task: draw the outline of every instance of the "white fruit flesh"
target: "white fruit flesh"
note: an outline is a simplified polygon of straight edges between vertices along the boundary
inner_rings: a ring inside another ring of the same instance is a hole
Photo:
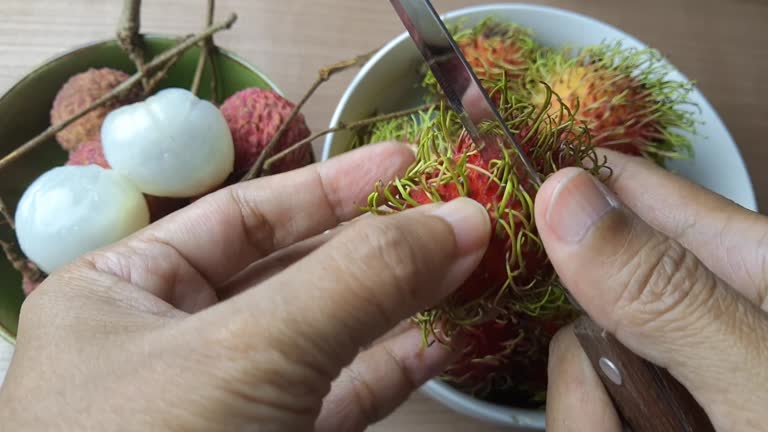
[[[148,225],[149,221],[149,211],[143,195],[132,183],[118,173],[94,165],[84,166],[65,166],[52,169],[33,182],[23,195],[15,214],[16,232],[22,251],[45,272],[51,273],[87,253],[115,242]]]
[[[234,160],[234,146],[228,126],[221,112],[212,103],[200,99],[185,89],[166,89],[142,102],[126,106],[111,112],[104,121],[101,132],[102,141],[106,158],[113,169],[133,181],[142,192],[152,195],[166,197],[192,197],[204,194],[222,184],[233,170]]]

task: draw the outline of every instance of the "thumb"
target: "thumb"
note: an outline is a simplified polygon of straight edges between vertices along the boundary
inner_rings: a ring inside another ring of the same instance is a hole
[[[746,402],[744,395],[764,395],[768,377],[765,372],[768,359],[765,342],[768,338],[768,321],[758,308],[738,294],[707,268],[690,251],[653,229],[625,207],[609,189],[583,170],[570,167],[552,176],[542,187],[537,197],[536,218],[541,237],[554,266],[565,285],[593,319],[638,354],[667,369],[691,391],[722,430],[742,430],[727,421],[735,411],[758,417],[765,410]],[[750,402],[766,404],[765,398],[753,397]]]

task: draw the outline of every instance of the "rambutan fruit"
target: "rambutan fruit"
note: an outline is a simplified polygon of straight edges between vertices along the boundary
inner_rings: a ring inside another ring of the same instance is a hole
[[[459,47],[478,78],[487,87],[492,87],[500,80],[504,79],[510,85],[517,85],[524,77],[536,56],[537,48],[529,30],[515,24],[502,22],[489,17],[476,26],[468,29],[454,28],[451,32]],[[424,84],[434,92],[439,93],[439,86],[432,73],[427,73]]]
[[[235,147],[235,163],[234,176],[241,176],[247,172],[256,161],[294,109],[295,105],[274,91],[257,88],[249,88],[232,95],[220,107],[231,131]],[[292,145],[308,137],[310,132],[303,115],[299,114],[291,123],[273,151],[273,155],[287,149]],[[299,168],[311,163],[311,147],[303,146],[276,162],[271,169],[271,173],[279,173]]]
[[[105,157],[103,148],[100,140],[92,140],[80,144],[76,149],[69,153],[69,158],[66,165],[97,165],[103,168],[107,169],[111,168]],[[184,207],[190,203],[189,199],[158,197],[150,195],[144,194],[150,213],[150,221],[154,222]]]
[[[689,99],[692,84],[669,79],[670,69],[657,51],[650,49],[639,50],[622,48],[621,44],[608,44],[581,49],[575,56],[566,51],[551,50],[541,53],[530,72],[529,81],[533,103],[539,106],[550,104],[552,110],[558,110],[561,102],[565,103],[574,114],[577,121],[589,128],[594,146],[608,148],[630,154],[645,156],[661,164],[667,159],[692,157],[692,147],[690,137],[695,125],[692,113],[684,108],[691,103]],[[546,82],[559,97],[546,100],[547,96],[539,82]]]
[[[100,98],[129,78],[127,74],[121,71],[109,68],[91,69],[72,76],[62,87],[56,95],[50,115],[51,124],[57,124],[68,119]],[[101,126],[108,113],[119,107],[140,100],[140,90],[136,87],[122,97],[107,103],[103,106],[94,110],[55,135],[57,140],[64,149],[69,151],[73,150],[81,143],[99,139]]]
[[[548,346],[558,329],[575,319],[576,313],[564,307],[560,315],[553,314],[545,318],[540,318],[525,314],[518,314],[507,318],[503,321],[492,320],[478,325],[466,328],[461,338],[463,348],[460,357],[443,372],[442,379],[469,394],[498,403],[520,407],[539,407],[543,401],[547,384],[547,366]]]
[[[446,202],[459,197],[468,197],[484,205],[494,228],[486,253],[479,265],[464,283],[441,304],[420,313],[415,317],[426,335],[448,344],[456,334],[482,335],[492,321],[504,327],[504,340],[494,341],[493,348],[473,348],[465,353],[464,361],[482,355],[486,362],[514,362],[520,351],[496,349],[522,332],[526,344],[543,351],[536,354],[545,358],[548,339],[521,324],[536,323],[536,329],[549,326],[564,315],[573,311],[546,254],[537,232],[533,212],[536,190],[515,151],[500,139],[501,132],[491,123],[480,124],[483,141],[477,144],[469,138],[455,113],[442,105],[431,119],[426,119],[411,136],[420,139],[416,160],[403,177],[388,184],[379,184],[369,199],[369,211],[375,214],[386,214],[437,202]],[[567,110],[559,110],[557,115],[550,114],[548,105],[539,110],[511,94],[505,89],[499,89],[500,110],[509,128],[521,142],[524,151],[540,173],[547,176],[566,166],[582,166],[586,160],[592,174],[602,175],[603,163],[597,158],[586,131],[576,128]],[[482,389],[499,388],[490,381],[498,379],[484,372],[472,373],[458,365],[453,372],[445,376],[453,382],[464,381],[462,388],[471,388],[480,393]],[[504,376],[518,379],[516,388],[534,387],[526,377],[505,372]],[[538,342],[527,341],[535,334]]]

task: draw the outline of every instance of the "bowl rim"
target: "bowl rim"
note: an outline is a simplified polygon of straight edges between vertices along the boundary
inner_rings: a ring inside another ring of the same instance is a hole
[[[25,83],[33,79],[38,74],[49,66],[68,57],[75,56],[83,51],[116,42],[116,38],[108,38],[93,41],[74,46],[53,55],[40,62],[34,66],[0,95],[0,104],[20,87]],[[254,74],[260,79],[264,81],[274,91],[283,96],[285,96],[282,90],[260,69],[241,56],[228,49],[217,46],[218,50],[222,55],[231,59]],[[178,39],[178,35],[173,35],[161,33],[147,33],[142,35],[145,39],[170,41]],[[9,343],[15,346],[16,339],[4,324],[0,322],[0,339]]]
[[[16,82],[0,95],[0,104],[10,94],[25,82],[31,79],[38,73],[51,64],[59,61],[71,56],[74,56],[83,51],[107,44],[116,42],[116,38],[108,38],[83,43],[69,48],[63,51],[57,53],[43,60],[35,65]],[[248,61],[243,57],[226,48],[221,47],[217,45],[217,50],[223,55],[235,61],[239,64],[252,72],[267,83],[271,88],[282,96],[284,96],[283,91],[260,69]],[[142,34],[143,38],[148,39],[172,41],[178,39],[178,35],[174,35],[162,33],[147,33]]]
[[[545,411],[510,407],[489,403],[463,393],[434,378],[421,387],[421,391],[437,401],[459,413],[496,424],[541,431],[545,430]],[[441,15],[445,20],[458,19],[469,14],[480,13],[492,14],[504,10],[530,10],[559,15],[564,19],[581,20],[591,25],[597,25],[613,30],[621,39],[646,47],[650,46],[638,38],[611,24],[581,13],[562,8],[526,3],[493,3],[484,5],[471,6],[453,10]],[[332,128],[338,124],[352,96],[358,89],[362,81],[391,51],[411,37],[404,31],[392,39],[377,52],[360,70],[350,83],[341,98],[331,119],[329,127]],[[738,162],[748,177],[749,193],[748,208],[757,211],[757,202],[753,184],[745,163],[744,158],[729,129],[719,114],[700,90],[696,89],[702,96],[702,101],[711,111],[722,126],[726,134],[734,145]],[[324,161],[332,157],[331,152],[336,133],[332,133],[325,137],[321,160]],[[690,79],[673,64],[665,59],[684,81]]]

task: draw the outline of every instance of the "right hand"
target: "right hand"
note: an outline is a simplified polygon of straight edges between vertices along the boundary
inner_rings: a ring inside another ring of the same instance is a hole
[[[719,432],[764,431],[768,429],[768,218],[750,211],[640,159],[608,151],[608,162],[615,172],[606,189],[584,171],[569,167],[550,178],[540,190],[536,204],[537,223],[546,249],[560,277],[589,315],[637,354],[665,368],[688,389],[705,410]],[[547,407],[547,430],[551,432],[575,431],[620,432],[623,428],[602,384],[575,337],[570,326],[560,332],[551,345],[549,397]]]

